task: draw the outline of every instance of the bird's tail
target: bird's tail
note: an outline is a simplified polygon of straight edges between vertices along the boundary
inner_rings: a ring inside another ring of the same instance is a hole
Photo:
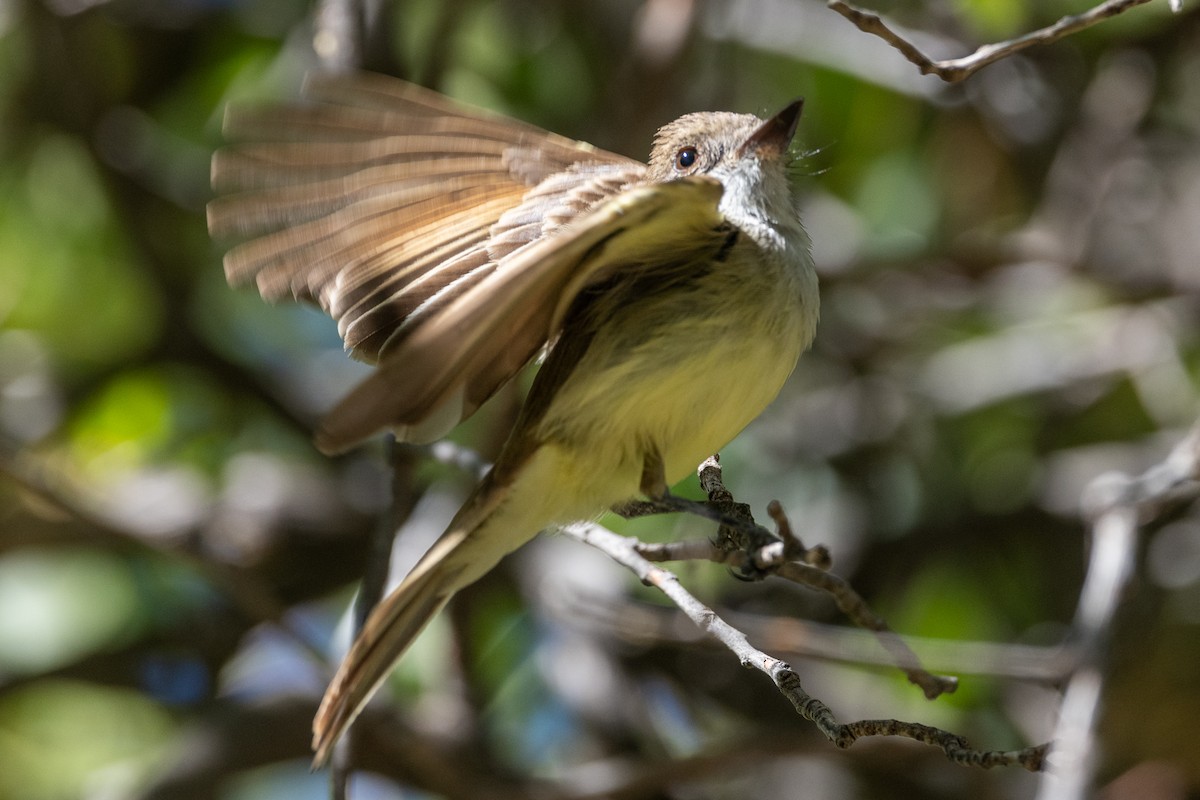
[[[496,531],[493,526],[508,527],[512,520],[502,519],[505,515],[493,513],[504,493],[486,479],[444,533],[394,591],[387,596],[371,613],[324,695],[313,724],[314,767],[324,766],[334,745],[386,677],[394,664],[428,623],[456,592],[478,579],[500,561],[503,556],[537,533],[537,527],[530,531]]]

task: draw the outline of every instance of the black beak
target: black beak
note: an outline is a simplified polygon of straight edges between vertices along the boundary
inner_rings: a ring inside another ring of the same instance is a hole
[[[800,118],[804,100],[801,98],[794,101],[775,115],[764,122],[752,133],[740,147],[740,154],[752,150],[776,155],[785,151],[793,138]]]

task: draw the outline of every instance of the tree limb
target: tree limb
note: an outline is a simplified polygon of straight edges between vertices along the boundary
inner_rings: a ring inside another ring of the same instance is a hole
[[[742,632],[732,626],[688,592],[673,573],[656,566],[638,552],[638,542],[632,538],[621,536],[593,523],[571,525],[562,530],[567,535],[595,547],[633,572],[644,582],[657,588],[676,604],[697,626],[717,639],[737,656],[742,665],[767,674],[800,715],[812,722],[831,743],[844,750],[860,737],[880,735],[905,737],[941,748],[948,758],[960,764],[984,767],[1018,764],[1033,772],[1042,769],[1047,744],[1016,751],[982,751],[971,749],[963,737],[937,728],[896,720],[865,720],[841,724],[822,701],[805,693],[799,677],[788,664],[753,647]]]
[[[1139,526],[1154,519],[1176,500],[1200,497],[1200,422],[1163,462],[1135,478],[1113,473],[1097,477],[1087,489],[1083,503],[1085,516],[1090,520],[1092,543],[1088,566],[1071,632],[1080,661],[1065,688],[1055,734],[1055,766],[1041,785],[1038,800],[1082,800],[1089,795],[1096,765],[1098,745],[1095,734],[1113,619],[1136,565]]]

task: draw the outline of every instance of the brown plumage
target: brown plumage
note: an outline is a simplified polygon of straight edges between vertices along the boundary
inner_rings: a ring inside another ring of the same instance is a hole
[[[255,282],[265,299],[293,298],[315,302],[337,321],[340,334],[354,357],[373,363],[386,361],[424,321],[439,318],[457,301],[468,315],[487,311],[468,296],[492,297],[503,279],[497,276],[527,248],[577,215],[645,179],[645,164],[514,121],[463,107],[424,88],[376,75],[317,75],[307,80],[304,93],[314,105],[229,109],[224,132],[234,144],[216,153],[211,179],[220,196],[209,205],[209,227],[213,236],[251,238],[227,253],[224,266],[231,285]],[[404,383],[428,388],[403,399],[394,394],[392,369],[368,381],[329,415],[316,440],[324,452],[340,452],[385,427],[393,426],[401,440],[433,442],[474,411],[543,347],[552,334],[543,317],[506,321],[506,330],[489,330],[471,354],[452,346],[418,352],[414,362],[404,362]],[[444,326],[459,329],[474,327],[470,320],[451,312]]]

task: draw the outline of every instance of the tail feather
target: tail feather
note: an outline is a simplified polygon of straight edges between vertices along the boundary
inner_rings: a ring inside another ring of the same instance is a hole
[[[448,528],[394,591],[372,611],[325,693],[313,723],[314,769],[326,764],[333,747],[416,637],[457,591],[469,585],[496,565],[503,556],[536,534],[543,522],[531,523],[496,513],[507,496],[509,487],[497,478],[498,470],[492,470],[460,510]]]
[[[410,575],[369,618],[324,695],[313,724],[314,767],[321,767],[328,761],[333,746],[357,716],[386,677],[397,660],[429,622],[446,604],[459,587],[454,575],[446,573],[442,562],[418,574]]]
[[[325,694],[313,724],[314,767],[325,765],[336,743],[416,636],[457,591],[475,582],[499,563],[503,557],[528,541],[553,520],[583,518],[613,502],[606,494],[595,495],[591,484],[586,484],[581,492],[546,489],[562,483],[562,474],[580,474],[574,453],[556,445],[534,444],[514,436],[521,446],[507,448],[440,537],[397,588],[372,612]]]

